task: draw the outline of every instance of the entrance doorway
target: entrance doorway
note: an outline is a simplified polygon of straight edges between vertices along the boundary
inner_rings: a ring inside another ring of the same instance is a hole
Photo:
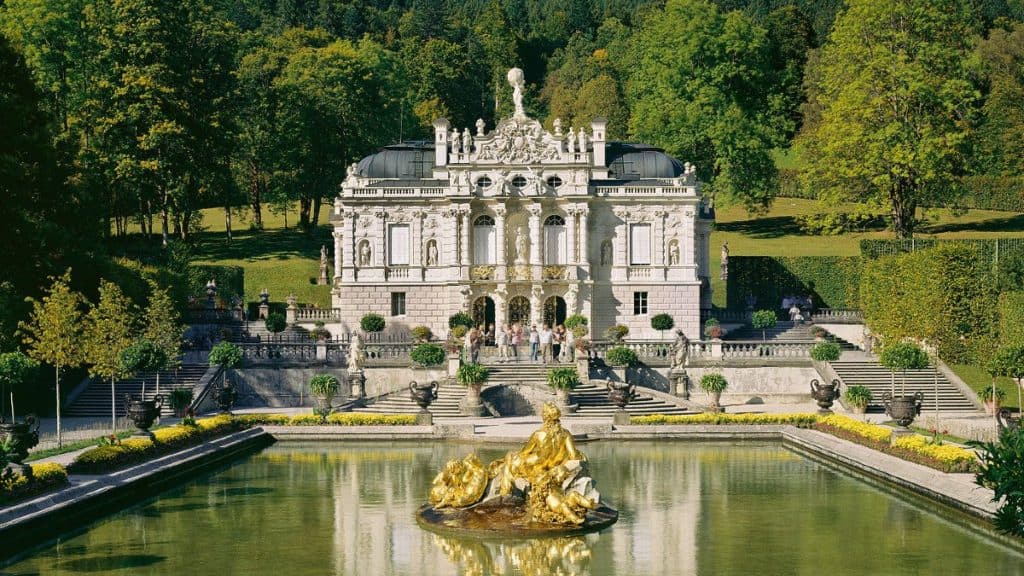
[[[490,328],[495,322],[495,306],[494,301],[489,297],[485,296],[479,298],[474,301],[472,314],[475,327],[483,327],[485,330]]]
[[[508,320],[510,325],[518,323],[523,328],[528,329],[530,324],[530,318],[531,308],[529,299],[524,296],[515,296],[509,300],[509,307]]]
[[[567,309],[565,300],[559,296],[552,296],[547,299],[544,304],[543,315],[543,322],[551,327],[563,324],[566,318],[566,311]]]

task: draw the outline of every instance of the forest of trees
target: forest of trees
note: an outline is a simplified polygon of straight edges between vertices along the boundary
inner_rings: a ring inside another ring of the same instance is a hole
[[[897,236],[911,236],[918,206],[956,206],[973,193],[963,177],[985,175],[1019,199],[1024,166],[1024,3],[1018,0],[366,0],[7,0],[0,3],[0,209],[6,250],[0,252],[0,308],[17,310],[24,295],[37,294],[45,279],[70,267],[92,270],[110,242],[138,225],[155,244],[187,243],[195,231],[199,208],[223,207],[230,239],[232,213],[245,208],[258,229],[265,210],[298,202],[300,227],[312,231],[350,163],[384,144],[429,137],[431,121],[444,115],[458,128],[496,120],[511,108],[504,73],[514,65],[526,71],[526,109],[547,124],[580,125],[599,115],[608,117],[611,138],[649,142],[694,165],[716,203],[765,210],[780,190],[775,156],[789,150],[801,159],[799,182],[817,198],[870,203],[884,209]]]

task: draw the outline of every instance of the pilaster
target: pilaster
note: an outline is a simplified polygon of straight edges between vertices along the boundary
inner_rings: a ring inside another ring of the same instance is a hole
[[[506,252],[507,248],[506,237],[506,219],[507,211],[504,205],[500,204],[494,207],[496,228],[496,262],[495,279],[499,282],[506,280],[507,261]]]

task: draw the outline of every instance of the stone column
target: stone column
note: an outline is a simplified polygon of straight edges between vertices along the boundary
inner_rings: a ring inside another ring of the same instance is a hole
[[[332,235],[334,239],[334,272],[333,276],[335,284],[341,276],[342,262],[343,231],[335,230]],[[342,230],[344,229],[344,223],[341,229]]]
[[[341,271],[342,282],[354,282],[355,278],[354,269],[355,255],[355,230],[358,218],[358,214],[353,211],[344,212],[341,230],[342,236],[342,247],[341,252],[343,260]]]
[[[696,281],[698,276],[698,268],[699,258],[698,258],[695,227],[695,210],[691,207],[683,208],[682,233],[680,250],[681,262],[684,268],[684,280],[689,281]]]
[[[587,206],[582,206],[579,212],[580,216],[579,229],[579,245],[578,247],[579,253],[578,261],[584,272],[581,276],[590,280],[589,242],[588,231],[588,214],[589,210]]]
[[[506,270],[507,262],[506,251],[507,247],[506,238],[506,206],[498,204],[494,209],[496,216],[496,266],[495,277],[496,281],[500,282],[506,280]]]
[[[420,274],[425,264],[423,254],[424,247],[423,228],[423,219],[427,213],[419,210],[413,212],[412,216],[413,220],[410,228],[411,236],[410,240],[412,244],[410,258],[410,267],[419,270],[416,274]],[[422,276],[418,276],[416,280],[421,280]]]
[[[539,331],[542,326],[543,320],[543,302],[542,298],[543,294],[543,286],[538,282],[533,284],[530,297],[531,309],[531,323],[537,325]]]
[[[527,207],[529,214],[530,254],[531,273],[534,281],[540,281],[542,277],[542,255],[541,251],[542,243],[542,232],[540,222],[540,216],[543,208],[538,204],[534,203]]]
[[[388,239],[387,212],[383,210],[378,210],[374,215],[378,220],[380,224],[380,233],[376,248],[371,255],[371,266],[386,266],[388,262],[388,256],[387,252]]]
[[[578,241],[576,235],[576,219],[580,211],[574,206],[567,209],[566,231],[568,239],[568,264],[575,266],[578,262]]]
[[[471,211],[468,205],[459,206],[461,225],[460,233],[461,233],[460,243],[461,253],[460,258],[461,270],[460,277],[465,280],[469,279],[469,269],[472,264],[471,260],[470,241]]]

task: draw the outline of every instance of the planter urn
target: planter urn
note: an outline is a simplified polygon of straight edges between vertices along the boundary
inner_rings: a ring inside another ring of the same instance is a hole
[[[835,378],[831,383],[821,384],[816,378],[810,381],[811,394],[812,398],[816,401],[819,407],[818,413],[822,415],[833,414],[831,408],[833,404],[840,396],[840,382]]]
[[[1006,429],[1020,430],[1021,426],[1021,416],[1019,415],[1015,417],[1011,415],[1011,410],[1004,408],[997,412],[997,418],[1000,430],[1008,430]]]
[[[0,443],[8,445],[8,457],[10,461],[8,468],[27,477],[31,477],[31,467],[22,462],[28,456],[29,450],[37,445],[39,440],[38,433],[40,422],[34,415],[27,415],[22,423],[11,422],[0,423]]]
[[[481,392],[482,384],[472,384],[467,387],[467,393],[460,407],[462,415],[479,417],[483,415],[485,411],[485,407],[482,402],[481,397]]]
[[[225,383],[216,392],[215,400],[221,413],[230,413],[231,408],[237,399],[237,390],[233,384]]]
[[[923,392],[919,391],[912,395],[893,396],[890,392],[885,392],[882,397],[885,408],[885,413],[891,417],[900,426],[904,428],[908,427],[920,413],[924,400],[924,396]]]
[[[420,383],[412,381],[409,386],[410,394],[412,399],[421,409],[417,416],[417,425],[432,425],[432,415],[427,409],[433,401],[437,399],[440,383],[435,381]]]
[[[606,385],[609,401],[618,408],[613,417],[613,426],[630,425],[630,417],[628,413],[625,409],[629,402],[635,398],[635,385],[622,381],[608,381]]]
[[[133,435],[153,439],[153,435],[149,430],[158,416],[163,405],[163,395],[156,395],[153,400],[146,400],[139,396],[133,396],[129,394],[125,396],[125,403],[126,413],[137,429]]]

